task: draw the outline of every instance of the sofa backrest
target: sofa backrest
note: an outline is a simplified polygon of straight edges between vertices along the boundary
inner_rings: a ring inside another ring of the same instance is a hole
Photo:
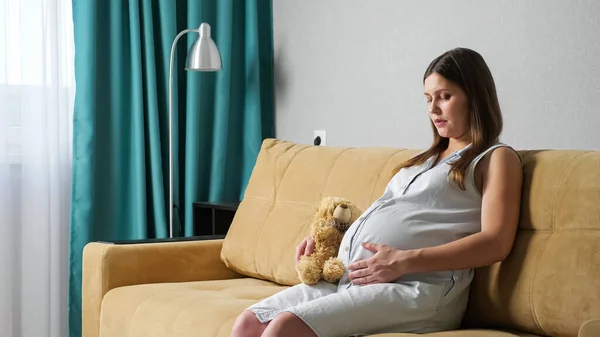
[[[503,262],[477,269],[471,291],[470,300],[464,323],[465,327],[497,327],[514,329],[553,336],[575,336],[579,325],[587,319],[600,317],[600,152],[545,150],[541,151],[522,151],[525,176],[521,217],[517,239],[510,256]],[[420,151],[383,147],[373,148],[349,148],[308,146],[268,138],[263,143],[243,199],[223,244],[221,258],[228,267],[242,274],[287,285],[299,284],[294,265],[295,247],[309,232],[311,220],[318,202],[325,196],[340,196],[348,199],[365,209],[382,194],[395,167]]]
[[[486,267],[477,269],[471,289],[469,306],[464,321],[464,326],[495,326],[512,328],[541,335],[556,336],[576,336],[580,325],[587,319],[600,318],[600,151],[551,150],[519,151],[524,161],[524,183],[519,230],[511,253],[505,261]]]

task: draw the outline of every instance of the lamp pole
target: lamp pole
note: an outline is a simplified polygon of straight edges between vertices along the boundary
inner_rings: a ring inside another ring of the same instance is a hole
[[[180,32],[175,38],[171,48],[169,74],[169,237],[173,238],[174,234],[173,219],[174,206],[173,185],[173,150],[172,146],[173,122],[173,83],[174,57],[178,40],[184,35],[191,32],[195,32],[199,33],[199,37],[193,44],[188,52],[185,69],[195,71],[216,71],[221,70],[221,59],[219,51],[210,35],[210,25],[206,23],[202,23],[198,29],[186,29]]]

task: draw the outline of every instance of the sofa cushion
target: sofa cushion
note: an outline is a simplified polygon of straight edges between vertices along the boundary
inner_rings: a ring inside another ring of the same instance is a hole
[[[138,337],[157,336],[166,337],[229,336],[235,318],[248,306],[260,300],[286,288],[267,281],[246,278],[227,280],[139,285],[116,288],[108,292],[103,298],[100,317],[100,337],[112,337],[117,336]]]
[[[407,150],[388,148],[343,148],[301,145],[279,140],[268,139],[263,142],[258,158],[241,203],[224,241],[221,256],[224,263],[230,268],[244,275],[272,281],[285,285],[293,285],[299,283],[295,268],[294,256],[296,246],[309,234],[311,221],[319,201],[326,196],[340,196],[352,201],[364,209],[380,196],[391,177],[391,172],[398,164],[416,154],[417,150]]]

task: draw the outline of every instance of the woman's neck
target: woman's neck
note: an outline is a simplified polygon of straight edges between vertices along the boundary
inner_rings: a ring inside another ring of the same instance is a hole
[[[447,149],[448,152],[451,153],[458,151],[464,148],[470,144],[472,140],[468,139],[460,139],[450,138],[449,141]]]

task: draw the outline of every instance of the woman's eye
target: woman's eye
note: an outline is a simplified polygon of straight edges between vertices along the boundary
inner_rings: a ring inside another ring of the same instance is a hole
[[[450,99],[450,95],[446,94],[447,95],[442,95],[441,98],[445,100],[449,100]]]

